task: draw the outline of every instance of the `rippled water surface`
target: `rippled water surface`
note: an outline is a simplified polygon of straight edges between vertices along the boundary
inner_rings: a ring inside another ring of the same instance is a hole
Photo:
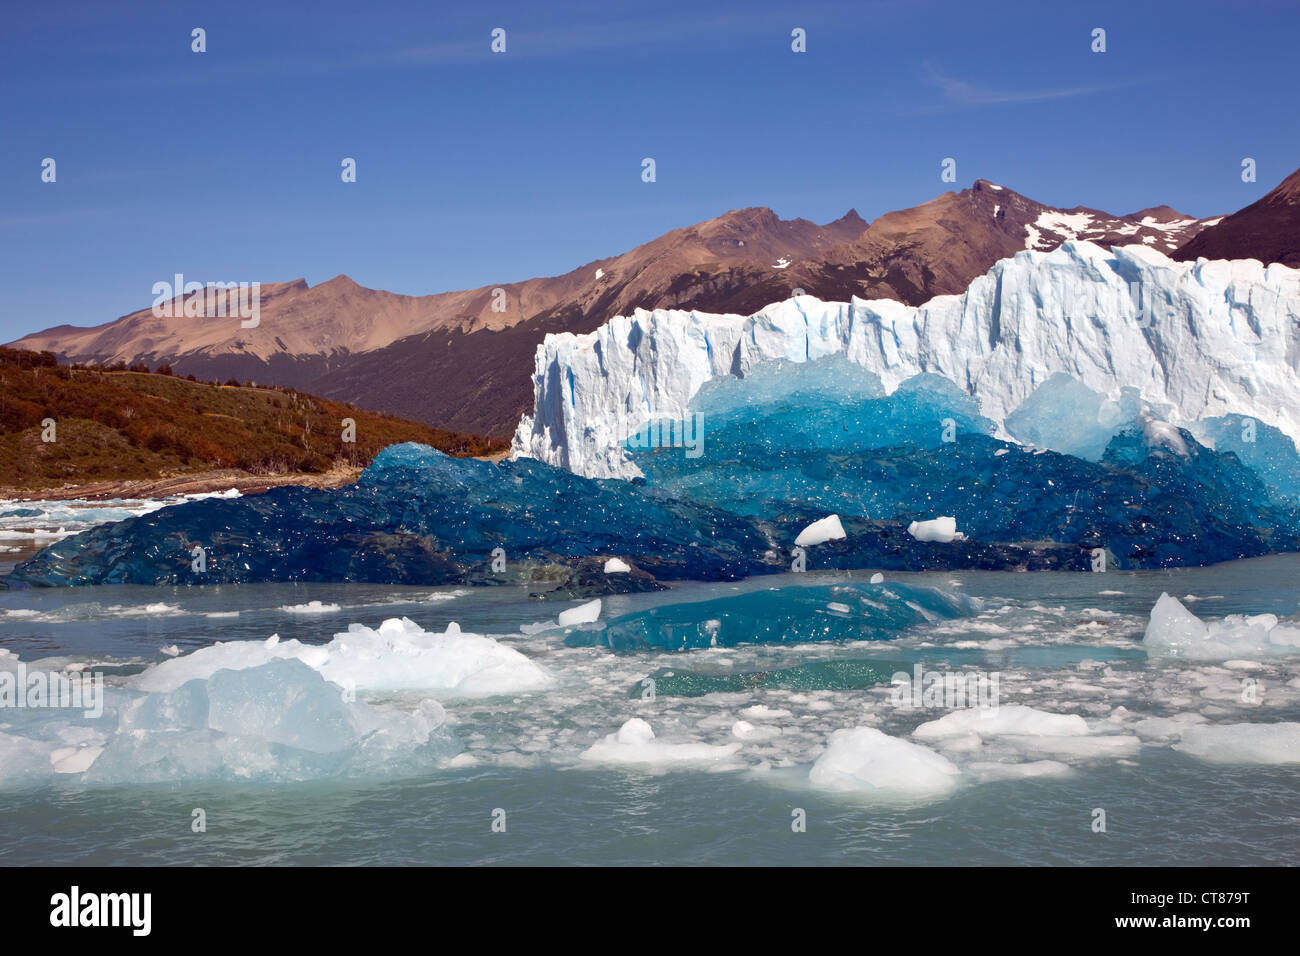
[[[1232,614],[1296,614],[1300,557],[1282,556],[1172,572],[1086,574],[949,572],[887,576],[983,599],[978,615],[923,624],[885,641],[713,648],[674,654],[566,646],[561,630],[524,631],[566,609],[513,588],[450,589],[349,585],[252,585],[186,589],[118,587],[0,592],[0,646],[24,661],[102,668],[110,685],[217,641],[263,641],[270,635],[322,645],[353,622],[375,627],[387,618],[406,617],[431,633],[455,621],[464,632],[489,635],[545,668],[555,683],[542,691],[440,701],[460,755],[417,773],[275,782],[221,778],[155,783],[93,783],[72,772],[3,787],[0,797],[0,861],[11,864],[498,863],[957,864],[1289,864],[1300,849],[1300,766],[1287,762],[1213,763],[1186,752],[1151,717],[1215,724],[1300,721],[1300,659],[1197,663],[1148,657],[1141,640],[1151,606],[1166,591],[1204,620]],[[866,725],[903,739],[947,710],[898,707],[880,675],[923,669],[999,675],[1000,700],[1087,719],[1087,746],[1021,738],[986,739],[976,752],[948,743],[939,748],[962,769],[960,782],[947,794],[883,798],[813,787],[808,773],[836,730]],[[703,600],[758,589],[865,579],[869,576],[811,573],[725,584],[688,584],[666,593],[605,598],[601,620],[670,602]],[[592,758],[591,748],[634,717],[648,722],[661,744],[703,747],[710,760],[673,757],[632,765]],[[413,708],[419,693],[377,693],[366,699],[379,710]],[[1243,701],[1242,680],[1257,681],[1259,696]],[[191,830],[197,808],[206,814],[206,833]],[[1051,771],[1038,777],[1021,771],[1035,761]],[[1105,832],[1093,831],[1098,809],[1105,811]],[[658,693],[646,697],[644,679],[654,676]],[[293,612],[314,600],[327,610]]]

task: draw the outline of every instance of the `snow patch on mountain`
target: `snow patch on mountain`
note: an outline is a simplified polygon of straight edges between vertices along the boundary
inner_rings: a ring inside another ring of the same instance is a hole
[[[1300,271],[1253,260],[1179,262],[1140,244],[1106,250],[1084,241],[1069,241],[1050,253],[1028,250],[1001,261],[960,295],[939,296],[916,308],[891,300],[827,302],[806,295],[770,305],[750,317],[675,310],[640,311],[613,319],[590,334],[549,334],[536,353],[534,414],[522,418],[513,441],[513,455],[533,457],[590,477],[637,477],[622,444],[651,420],[684,420],[692,398],[706,381],[723,376],[743,377],[762,363],[782,359],[799,363],[838,353],[873,372],[890,392],[917,373],[941,374],[979,400],[982,413],[1000,424],[1054,374],[1064,373],[1114,402],[1130,386],[1171,425],[1185,426],[1204,418],[1234,413],[1251,416],[1300,440]]]

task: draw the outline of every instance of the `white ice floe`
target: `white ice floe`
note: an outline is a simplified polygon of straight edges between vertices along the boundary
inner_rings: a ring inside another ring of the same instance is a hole
[[[1143,642],[1150,656],[1224,661],[1236,658],[1276,657],[1300,655],[1300,627],[1281,624],[1275,614],[1231,615],[1219,621],[1203,621],[1190,612],[1175,598],[1163,592],[1151,611]]]
[[[954,763],[937,752],[870,727],[837,730],[830,737],[826,751],[816,760],[809,773],[809,781],[816,787],[841,791],[872,791],[885,795],[912,796],[942,796],[953,790],[959,781],[960,771]]]
[[[980,782],[985,782],[1067,776],[1073,772],[1073,768],[1068,764],[1054,760],[1043,759],[1016,763],[986,762],[977,761],[968,765],[965,771]]]
[[[305,604],[281,606],[280,610],[288,613],[306,615],[336,613],[341,610],[341,606],[337,604],[325,604],[318,600],[313,600]]]
[[[956,522],[954,517],[942,516],[931,520],[920,520],[912,521],[908,528],[908,533],[918,541],[949,543],[960,536],[956,529]]]
[[[376,630],[356,623],[324,645],[309,645],[293,640],[222,642],[156,665],[135,678],[134,686],[148,691],[170,691],[195,678],[207,679],[221,669],[241,670],[274,660],[296,658],[319,672],[326,680],[362,692],[422,691],[439,697],[478,697],[538,690],[552,686],[555,680],[545,669],[516,650],[489,637],[462,632],[454,622],[442,633],[428,633],[407,618],[385,620]]]
[[[623,724],[617,732],[609,735],[583,752],[580,758],[586,761],[600,763],[638,765],[649,767],[666,767],[676,764],[718,764],[729,767],[736,765],[731,759],[743,745],[739,743],[716,745],[693,742],[668,742],[657,739],[650,724],[641,718],[632,718]]]
[[[962,736],[973,733],[980,736],[1025,735],[1079,736],[1088,734],[1089,730],[1085,719],[1079,715],[1051,713],[1022,705],[1007,704],[995,707],[955,710],[938,719],[921,724],[914,732],[915,737],[925,740],[936,740]]]
[[[605,563],[603,568],[604,574],[623,573],[628,573],[632,570],[628,564],[619,558],[615,557],[611,557]]]
[[[1192,726],[1183,731],[1181,741],[1173,748],[1205,762],[1220,764],[1300,764],[1300,723],[1292,722],[1273,723],[1242,723]]]
[[[846,535],[838,515],[833,514],[813,522],[799,533],[795,540],[795,546],[811,546],[823,543],[831,540],[844,539]]]
[[[602,600],[598,598],[590,602],[565,610],[558,615],[558,626],[566,627],[595,622],[599,619],[602,605]]]

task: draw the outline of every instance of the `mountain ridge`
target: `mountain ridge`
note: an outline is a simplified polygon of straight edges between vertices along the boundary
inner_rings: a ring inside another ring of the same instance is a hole
[[[162,365],[203,378],[236,378],[287,386],[442,427],[507,439],[531,402],[530,375],[537,346],[550,331],[590,332],[612,317],[643,309],[672,308],[748,314],[801,290],[827,300],[892,298],[915,306],[939,294],[958,293],[997,261],[1025,248],[1047,251],[1072,238],[1110,244],[1144,243],[1167,253],[1189,241],[1207,223],[1158,205],[1121,217],[1082,206],[1064,209],[1044,205],[982,178],[967,189],[947,192],[916,207],[888,212],[869,223],[853,209],[823,225],[802,218],[782,219],[767,206],[748,206],[670,231],[619,255],[594,260],[560,275],[413,297],[362,286],[344,273],[311,287],[303,278],[261,286],[261,316],[255,329],[230,320],[183,318],[183,300],[173,300],[179,318],[158,318],[147,308],[92,327],[61,326],[23,337],[12,347],[50,351],[70,362]]]
[[[1186,261],[1198,259],[1255,258],[1265,263],[1278,262],[1293,267],[1300,267],[1300,168],[1261,199],[1228,216],[1223,217],[1194,236],[1173,254],[1171,258]]]

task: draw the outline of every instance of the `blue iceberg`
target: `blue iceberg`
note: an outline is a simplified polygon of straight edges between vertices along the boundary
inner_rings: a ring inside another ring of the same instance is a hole
[[[597,627],[579,627],[565,637],[568,646],[604,646],[617,651],[656,650],[676,651],[751,643],[797,643],[852,640],[883,640],[895,637],[907,628],[928,621],[973,615],[983,609],[979,600],[929,587],[890,583],[837,585],[775,588],[698,602],[676,603],[614,618]]]
[[[1283,435],[1263,426],[1244,432],[1239,418],[1203,424],[1218,447],[1206,448],[1188,431],[1159,422],[1130,395],[1109,411],[1100,398],[1059,378],[1032,395],[1015,427],[1047,444],[1072,444],[1075,454],[1002,442],[966,392],[937,375],[917,375],[886,396],[872,373],[833,356],[802,364],[782,364],[706,384],[690,407],[705,433],[697,456],[680,447],[631,448],[643,479],[586,479],[529,458],[497,463],[448,457],[423,445],[403,444],[383,450],[354,486],[338,489],[278,488],[261,495],[185,503],[83,532],[51,546],[15,569],[8,585],[54,586],[103,583],[196,584],[254,581],[346,581],[410,584],[524,584],[555,598],[658,589],[673,580],[729,580],[782,570],[815,569],[1095,569],[1102,551],[1109,569],[1191,566],[1300,548],[1300,457]],[[793,550],[801,529],[831,514],[838,515],[847,537]],[[960,535],[949,541],[919,541],[908,532],[911,522],[953,517]],[[1074,439],[1051,419],[1082,407],[1090,424]],[[619,557],[630,570],[606,573],[608,558]]]

